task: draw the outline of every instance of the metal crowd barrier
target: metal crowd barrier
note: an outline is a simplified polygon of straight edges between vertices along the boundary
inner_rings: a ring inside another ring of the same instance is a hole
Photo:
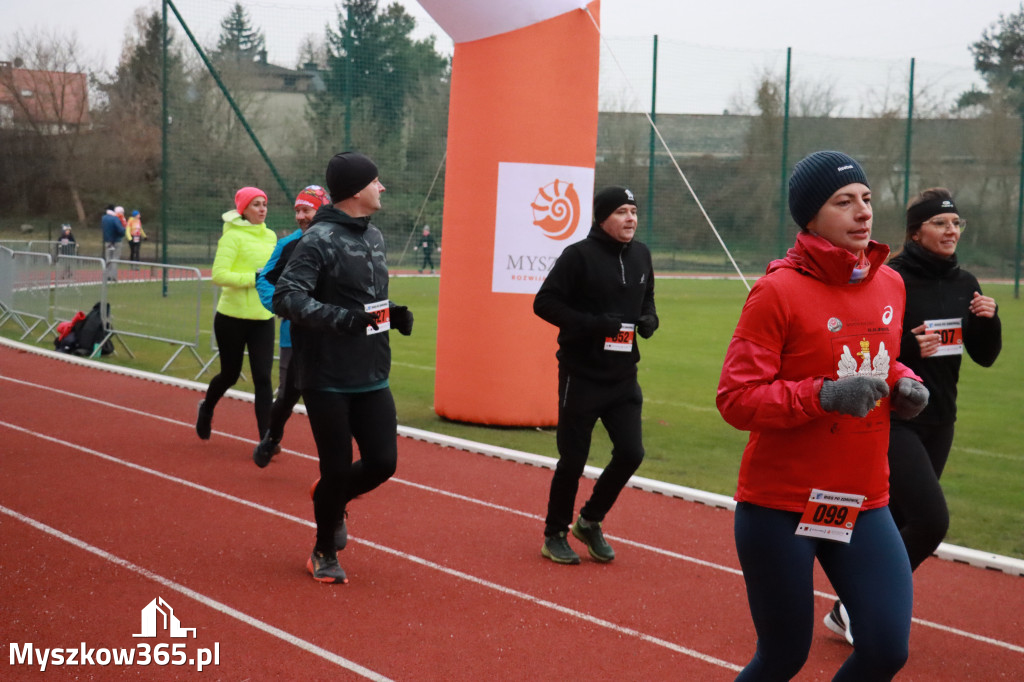
[[[122,260],[111,260],[106,263],[117,271],[117,280],[105,282],[106,298],[110,306],[112,334],[123,344],[126,336],[159,341],[175,345],[177,349],[160,370],[165,371],[186,348],[202,367],[203,362],[197,351],[199,340],[199,323],[203,282],[200,270],[193,267],[157,264]]]
[[[13,310],[14,274],[13,249],[0,243],[0,326],[10,319],[15,319]]]
[[[46,326],[50,319],[50,299],[53,276],[53,260],[48,253],[37,253],[26,251],[11,251],[4,248],[5,258],[0,264],[3,273],[0,277],[0,295],[3,299],[0,315],[0,326],[11,320],[15,321],[24,332],[19,340],[25,339],[40,325]]]
[[[199,343],[199,321],[203,283],[200,271],[196,268],[71,255],[77,250],[68,245],[46,243],[46,249],[55,248],[58,252],[55,260],[47,253],[17,251],[0,245],[0,326],[12,320],[22,329],[22,340],[42,326],[43,330],[36,343],[55,333],[58,324],[72,319],[77,312],[89,312],[98,302],[107,334],[89,357],[96,357],[107,340],[117,340],[131,357],[135,357],[125,338],[133,337],[172,344],[176,350],[159,371],[164,372],[186,348],[202,368],[204,364],[197,350]],[[108,267],[117,273],[117,281],[108,281],[104,274]]]
[[[56,335],[56,326],[62,322],[71,320],[78,311],[87,313],[99,302],[101,311],[106,309],[106,291],[102,277],[104,262],[102,258],[59,254],[56,260],[50,324],[37,342],[50,334]]]

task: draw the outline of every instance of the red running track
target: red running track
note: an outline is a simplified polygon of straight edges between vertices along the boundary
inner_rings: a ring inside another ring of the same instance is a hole
[[[753,652],[754,638],[732,541],[730,511],[627,488],[605,526],[618,558],[610,565],[557,566],[539,556],[550,471],[400,437],[398,475],[349,509],[350,544],[340,557],[351,583],[332,587],[311,581],[304,567],[315,536],[308,487],[317,476],[315,450],[305,416],[296,414],[288,425],[284,452],[262,471],[250,461],[256,434],[251,403],[226,398],[217,409],[212,440],[203,443],[194,434],[195,391],[0,346],[0,627],[6,648],[1,679],[40,679],[39,662],[25,663],[26,648],[104,650],[185,643],[179,659],[187,665],[48,665],[49,677],[164,679],[196,675],[230,680],[261,679],[530,680],[539,678],[621,680],[731,680]],[[1024,583],[1017,577],[932,558],[918,571],[910,660],[899,680],[1024,680]],[[819,570],[816,635],[801,680],[829,680],[851,650],[819,624],[834,597]],[[140,638],[142,608],[159,596],[172,608],[182,627],[197,629],[194,639]],[[200,673],[189,663],[203,648],[217,651],[220,659]]]

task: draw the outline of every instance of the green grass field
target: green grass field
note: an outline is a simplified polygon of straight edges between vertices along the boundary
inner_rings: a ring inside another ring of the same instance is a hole
[[[746,434],[730,428],[720,417],[713,402],[722,360],[747,291],[739,281],[659,279],[656,296],[662,326],[651,340],[641,342],[640,380],[645,394],[644,414],[646,459],[638,475],[732,496]],[[1015,299],[1010,285],[988,284],[984,290],[998,301],[1004,329],[1004,350],[993,368],[985,369],[965,360],[960,385],[960,412],[956,440],[943,479],[953,519],[947,542],[1024,559],[1024,361],[1024,302]],[[542,455],[557,456],[553,429],[483,427],[443,420],[432,411],[438,288],[437,278],[398,278],[391,279],[391,297],[414,310],[416,322],[413,336],[392,338],[393,358],[392,385],[401,424]],[[170,345],[129,338],[137,358],[131,361],[121,349],[105,361],[157,372],[174,351]],[[205,361],[211,354],[212,286],[205,284],[199,351]],[[596,430],[590,463],[602,467],[608,462],[610,446],[602,428]],[[192,380],[200,368],[194,358],[183,353],[166,373]],[[132,306],[167,320],[157,285],[152,285],[153,306]],[[13,339],[20,335],[9,322],[0,332]],[[251,390],[252,386],[240,381],[238,390]],[[147,295],[141,288],[135,296]]]

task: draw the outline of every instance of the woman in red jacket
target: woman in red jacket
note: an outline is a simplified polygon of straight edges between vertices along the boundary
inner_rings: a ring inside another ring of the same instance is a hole
[[[884,264],[889,248],[872,240],[871,190],[857,161],[838,151],[812,153],[795,166],[789,184],[791,213],[801,230],[785,258],[772,262],[748,296],[725,358],[716,404],[729,425],[752,432],[742,458],[736,495],[735,539],[758,639],[756,652],[738,680],[782,680],[794,677],[807,659],[814,625],[813,562],[817,559],[852,616],[856,637],[854,650],[834,680],[891,680],[907,659],[912,602],[911,572],[906,554],[889,510],[887,453],[890,410],[909,418],[927,403],[927,391],[912,372],[898,361],[905,294],[900,277]]]

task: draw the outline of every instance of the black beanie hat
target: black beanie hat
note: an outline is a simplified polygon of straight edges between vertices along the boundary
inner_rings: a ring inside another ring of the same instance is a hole
[[[853,183],[861,183],[868,186],[866,175],[858,162],[846,154],[836,151],[818,151],[809,155],[796,164],[789,181],[789,205],[791,214],[795,221],[801,228],[805,228],[821,208],[838,189]]]
[[[338,202],[351,197],[367,186],[380,175],[374,162],[364,155],[357,152],[348,151],[335,155],[329,162],[326,172],[326,183],[332,202]]]
[[[636,207],[636,202],[633,192],[627,188],[616,186],[609,186],[596,193],[594,197],[593,208],[593,220],[595,225],[599,225],[611,215],[616,209],[625,204],[630,204]]]

